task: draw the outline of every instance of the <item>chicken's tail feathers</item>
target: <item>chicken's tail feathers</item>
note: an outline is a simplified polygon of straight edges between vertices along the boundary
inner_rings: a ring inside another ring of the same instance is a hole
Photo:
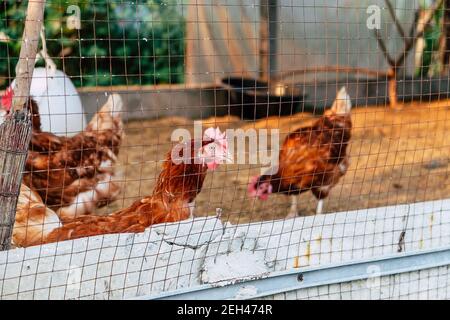
[[[97,175],[98,181],[88,179],[76,180],[66,188],[66,192],[74,191],[75,192],[80,190],[82,185],[83,192],[79,192],[70,203],[65,206],[58,209],[57,213],[61,220],[64,222],[70,221],[78,217],[92,214],[97,209],[108,205],[112,202],[118,199],[123,187],[123,170],[115,166],[108,161],[104,161],[99,169],[105,172]],[[110,167],[101,167],[105,165]]]
[[[89,123],[88,130],[96,130],[121,129],[122,125],[123,125],[121,117],[123,112],[123,101],[120,95],[116,93],[113,93],[109,96],[107,101],[94,116]]]
[[[117,93],[113,93],[111,94],[110,94],[107,101],[102,107],[99,111],[99,112],[104,113],[108,113],[113,117],[121,116],[121,114],[123,110],[123,101],[121,95]]]
[[[38,193],[23,184],[22,183],[16,211],[16,214],[12,237],[12,244],[17,247],[25,247],[40,244],[47,235],[55,229],[61,226],[61,222],[55,212],[44,204]]]
[[[331,110],[336,114],[340,114],[342,115],[349,114],[351,110],[352,106],[350,97],[347,92],[345,86],[338,91],[336,98],[332,106]]]

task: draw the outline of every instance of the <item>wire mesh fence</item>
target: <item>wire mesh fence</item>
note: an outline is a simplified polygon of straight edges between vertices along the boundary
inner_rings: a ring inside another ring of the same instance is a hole
[[[154,0],[150,1],[46,1],[44,22],[29,94],[32,99],[25,107],[31,117],[32,131],[15,218],[11,249],[0,252],[0,299],[99,299],[201,297],[210,298],[331,299],[448,299],[450,253],[449,110],[449,1],[346,1],[230,0],[216,1]],[[10,117],[15,93],[15,67],[18,61],[28,2],[4,1],[0,10],[0,87],[4,89],[0,111],[1,123]],[[9,206],[0,209],[3,225]]]

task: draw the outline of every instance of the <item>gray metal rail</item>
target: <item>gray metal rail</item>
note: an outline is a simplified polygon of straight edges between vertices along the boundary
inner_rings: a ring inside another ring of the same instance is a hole
[[[243,288],[251,287],[255,294],[244,298],[259,298],[284,292],[351,281],[368,279],[443,266],[450,265],[450,246],[431,250],[403,253],[358,261],[315,267],[308,267],[282,272],[274,273],[267,277],[251,280],[247,280],[224,286],[215,286],[210,284],[147,296],[137,297],[137,299],[171,299],[176,300],[187,299],[223,300],[236,298]]]

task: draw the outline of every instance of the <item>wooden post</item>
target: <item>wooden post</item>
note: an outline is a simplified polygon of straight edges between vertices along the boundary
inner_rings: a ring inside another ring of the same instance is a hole
[[[269,0],[260,0],[260,17],[259,38],[260,36],[259,43],[260,43],[259,48],[259,78],[264,81],[268,81],[269,75],[269,45],[270,47],[269,40]]]
[[[36,54],[37,54],[41,30],[44,16],[45,0],[29,0],[28,5],[24,31],[22,39],[22,43],[19,60],[16,69],[16,82],[14,90],[13,110],[21,110],[28,99],[35,62]]]
[[[19,196],[23,170],[28,150],[29,142],[31,138],[31,120],[28,111],[23,109],[25,103],[28,99],[39,40],[40,32],[43,23],[45,0],[30,0],[28,4],[19,62],[16,68],[16,85],[14,89],[13,109],[0,126],[0,251],[9,249],[11,245],[11,239],[15,220],[17,201]]]
[[[259,38],[260,42],[259,49],[259,78],[264,81],[269,81],[272,74],[276,73],[276,46],[278,25],[277,0],[260,0],[260,19]]]
[[[269,0],[269,10],[268,14],[269,24],[269,78],[272,79],[274,75],[278,73],[277,66],[278,68],[277,61],[277,44],[279,23],[278,18],[278,0]]]
[[[388,72],[388,95],[389,99],[390,107],[395,110],[401,109],[401,106],[398,105],[397,88],[397,69],[393,66]]]

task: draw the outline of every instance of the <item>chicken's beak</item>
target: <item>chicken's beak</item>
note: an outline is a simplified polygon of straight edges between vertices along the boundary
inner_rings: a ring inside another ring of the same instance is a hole
[[[232,154],[229,152],[227,146],[224,146],[224,144],[219,142],[214,142],[214,143],[216,146],[216,152],[214,155],[215,160],[219,163],[224,164],[232,164],[234,161]]]
[[[231,164],[235,161],[234,160],[231,154],[227,151],[222,155],[221,159],[224,163]]]
[[[233,163],[233,160],[231,156],[228,152],[224,152],[223,154],[217,155],[214,156],[214,160],[206,163],[208,167],[208,169],[212,170],[216,170],[219,165],[224,164],[228,164]]]

